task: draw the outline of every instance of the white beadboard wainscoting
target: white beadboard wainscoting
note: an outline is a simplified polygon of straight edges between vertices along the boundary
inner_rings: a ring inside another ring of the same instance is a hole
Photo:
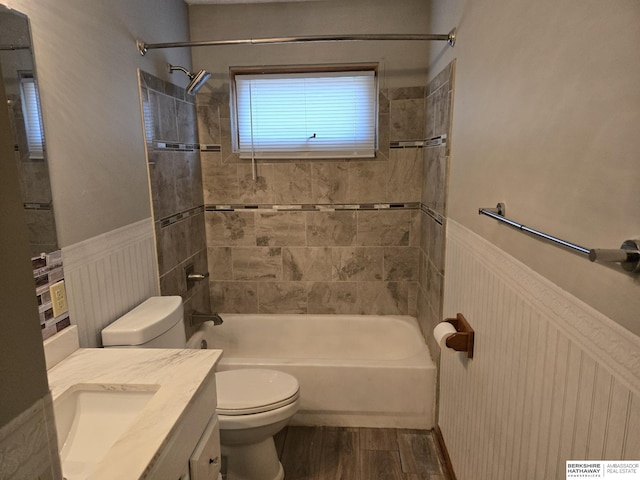
[[[450,318],[462,312],[475,330],[475,351],[473,360],[450,350],[441,352],[439,426],[458,480],[565,479],[566,460],[640,460],[640,339],[460,224],[448,220],[444,315]]]
[[[151,219],[146,219],[67,247],[62,249],[65,279],[71,322],[77,324],[80,347],[101,347],[100,333],[103,328],[150,296],[159,295],[159,280],[156,255],[153,224]]]

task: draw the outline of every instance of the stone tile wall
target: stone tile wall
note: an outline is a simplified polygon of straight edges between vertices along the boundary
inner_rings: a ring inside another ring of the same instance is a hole
[[[426,98],[426,137],[431,138],[446,135],[446,144],[424,148],[424,174],[421,189],[421,222],[420,263],[418,283],[418,319],[434,359],[439,360],[440,350],[432,336],[433,329],[443,318],[443,296],[445,252],[445,236],[447,209],[447,193],[451,140],[451,120],[455,66],[454,60],[430,82],[425,92]]]
[[[212,310],[225,312],[417,314],[426,338],[441,317],[444,270],[444,238],[446,223],[446,191],[451,134],[451,110],[454,64],[449,65],[426,87],[387,89],[380,93],[380,144],[375,160],[258,161],[255,168],[232,152],[228,90],[199,94],[196,119],[194,102],[181,89],[142,72],[142,89],[162,294],[180,294],[200,310],[207,310],[209,292]],[[193,262],[197,271],[210,271],[210,292],[200,288],[197,295],[186,290],[184,267]],[[390,148],[395,142],[427,139],[447,134],[445,145],[416,148]]]
[[[140,70],[140,84],[147,145],[147,154],[160,279],[160,290],[162,295],[181,295],[184,303],[187,334],[191,333],[191,326],[187,316],[193,311],[210,312],[209,288],[206,282],[196,283],[191,289],[187,287],[185,268],[193,263],[195,273],[205,273],[207,269],[207,256],[205,232],[202,178],[194,97],[187,95],[184,89],[163,81]]]
[[[214,308],[223,312],[300,313],[346,313],[415,314],[419,251],[419,209],[398,210],[275,211],[266,209],[251,211],[206,211],[206,218],[211,289]]]
[[[383,90],[380,95],[379,114],[379,147],[374,160],[258,161],[254,173],[249,161],[239,159],[231,150],[228,85],[224,90],[198,95],[198,128],[203,148],[201,154],[212,307],[219,312],[416,314],[421,232],[419,207],[423,169],[423,153],[421,148],[390,148],[390,141],[425,139],[425,87]],[[205,151],[209,145],[216,151]]]

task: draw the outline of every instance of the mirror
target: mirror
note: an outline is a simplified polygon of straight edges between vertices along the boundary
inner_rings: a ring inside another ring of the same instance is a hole
[[[37,81],[32,53],[30,28],[28,18],[24,15],[0,5],[0,63],[2,74],[2,79],[7,97],[7,104],[14,143],[14,159],[19,171],[24,212],[28,230],[32,257],[58,250],[51,191],[42,123]]]

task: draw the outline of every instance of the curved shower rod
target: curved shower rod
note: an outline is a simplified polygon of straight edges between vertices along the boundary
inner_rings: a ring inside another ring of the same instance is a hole
[[[281,37],[250,39],[177,42],[149,44],[139,40],[136,41],[137,47],[140,54],[144,56],[149,49],[210,46],[237,45],[254,45],[296,43],[326,42],[347,41],[399,40],[410,41],[446,41],[452,48],[455,44],[456,36],[456,29],[454,28],[447,34],[373,34],[322,36],[309,36]]]

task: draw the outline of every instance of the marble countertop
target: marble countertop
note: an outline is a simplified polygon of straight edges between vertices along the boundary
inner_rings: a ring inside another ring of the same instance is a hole
[[[116,442],[90,478],[95,479],[137,479],[145,477],[145,473],[153,469],[153,465],[166,445],[171,444],[171,436],[179,423],[189,414],[189,408],[205,387],[215,395],[215,367],[222,354],[222,350],[161,349],[91,348],[78,350],[48,371],[49,384],[54,402],[70,387],[81,384],[111,389],[129,389],[149,386],[158,388],[155,395],[144,408],[128,431]],[[211,402],[212,414],[215,403]]]

